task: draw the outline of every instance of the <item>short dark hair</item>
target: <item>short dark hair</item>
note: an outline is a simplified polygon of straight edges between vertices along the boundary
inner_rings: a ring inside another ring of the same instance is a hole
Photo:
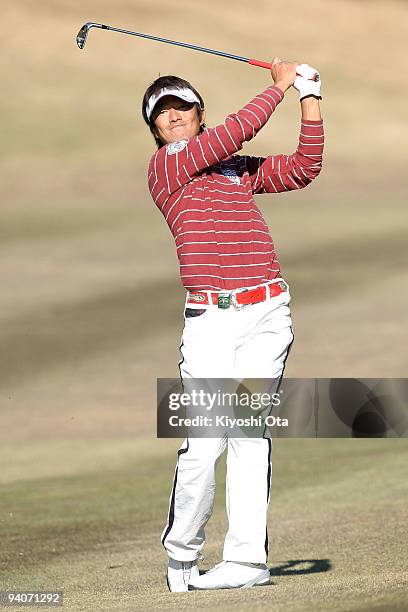
[[[202,115],[202,110],[204,107],[204,103],[203,99],[197,90],[187,81],[178,76],[170,75],[161,76],[151,83],[144,94],[142,105],[142,115],[145,121],[148,125],[151,133],[153,134],[157,147],[160,148],[165,145],[155,136],[153,131],[155,126],[153,119],[153,112],[150,119],[147,118],[146,110],[148,102],[151,96],[159,93],[164,88],[170,87],[178,89],[187,88],[191,89],[197,96],[201,104],[195,103],[197,110],[199,120],[201,121]],[[200,133],[204,132],[205,124],[200,125]]]

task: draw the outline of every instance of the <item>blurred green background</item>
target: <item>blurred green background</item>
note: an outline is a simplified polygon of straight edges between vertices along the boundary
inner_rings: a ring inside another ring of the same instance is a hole
[[[152,610],[192,605],[179,595],[169,599],[164,581],[165,561],[159,540],[166,513],[178,441],[155,440],[156,377],[176,377],[184,300],[173,239],[147,188],[147,164],[156,147],[139,111],[144,90],[159,75],[176,74],[192,82],[207,102],[207,125],[212,126],[238,110],[271,82],[269,71],[188,50],[98,30],[91,31],[85,51],[77,49],[75,37],[83,22],[94,21],[269,61],[275,56],[316,66],[321,74],[326,140],[323,172],[307,190],[278,196],[255,196],[274,238],[284,275],[291,287],[295,342],[285,373],[295,377],[405,377],[406,371],[407,284],[406,280],[407,144],[406,1],[348,0],[245,3],[136,1],[20,0],[4,3],[0,60],[3,93],[0,99],[0,177],[1,298],[0,457],[2,490],[1,513],[0,587],[66,586],[71,609],[144,609],[148,598]],[[329,601],[343,609],[372,609],[386,597],[385,609],[405,604],[398,593],[407,579],[400,566],[401,515],[407,496],[403,478],[405,441],[278,440],[274,450],[274,480],[270,515],[271,563],[303,558],[325,558],[323,534],[332,539],[331,556],[347,542],[350,551],[338,578],[319,573],[282,580],[281,589],[229,594],[236,607],[282,605],[282,609],[326,609]],[[290,90],[269,123],[243,150],[249,154],[292,153],[297,145],[300,112],[297,92]],[[358,550],[358,538],[349,540],[337,526],[348,519],[344,504],[351,504],[355,529],[384,534],[378,542]],[[211,524],[210,563],[220,559],[224,526],[222,490]],[[194,594],[195,607],[227,604],[226,595]],[[306,537],[329,495],[332,513],[322,517],[313,538]],[[294,534],[299,526],[304,549],[300,558]],[[321,466],[333,463],[330,479],[322,479]],[[372,563],[384,547],[389,551],[383,564]],[[284,521],[285,509],[293,511],[293,526]],[[300,515],[305,499],[311,502],[305,518]],[[337,484],[343,483],[347,497],[337,496]],[[351,564],[354,554],[362,554],[362,565]],[[118,567],[109,571],[111,555]],[[344,600],[348,584],[353,597]],[[222,489],[223,465],[218,476]]]

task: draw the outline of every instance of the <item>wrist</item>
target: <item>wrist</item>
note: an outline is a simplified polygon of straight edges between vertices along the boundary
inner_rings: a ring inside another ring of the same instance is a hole
[[[311,93],[307,94],[304,94],[303,97],[301,93],[300,102],[302,102],[308,100],[313,100],[313,99],[317,101],[322,100],[322,96]]]
[[[275,83],[274,81],[274,86],[278,88],[284,93],[289,89],[290,85],[287,84],[287,83],[280,81],[276,81]]]
[[[308,120],[313,120],[317,121],[321,120],[321,115],[319,101],[316,97],[311,96],[301,100],[301,104],[302,118]]]

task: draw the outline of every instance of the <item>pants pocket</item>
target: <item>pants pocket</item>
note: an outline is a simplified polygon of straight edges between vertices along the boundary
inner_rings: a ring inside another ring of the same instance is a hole
[[[205,313],[207,309],[187,308],[185,308],[184,314],[186,318],[198,317],[201,316]]]

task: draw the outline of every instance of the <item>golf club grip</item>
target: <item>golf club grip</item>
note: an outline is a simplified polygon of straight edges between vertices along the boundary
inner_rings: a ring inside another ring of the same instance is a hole
[[[272,64],[259,60],[253,59],[249,59],[248,62],[250,64],[256,66],[265,68],[270,70],[272,66]],[[302,76],[297,73],[296,72],[297,76]],[[316,78],[312,79],[315,80],[315,79]]]

